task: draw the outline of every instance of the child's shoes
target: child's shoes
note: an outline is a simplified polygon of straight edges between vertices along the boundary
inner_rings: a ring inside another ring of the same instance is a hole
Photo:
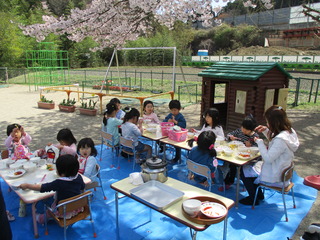
[[[8,210],[6,211],[7,217],[9,222],[11,222],[15,220],[15,218]]]

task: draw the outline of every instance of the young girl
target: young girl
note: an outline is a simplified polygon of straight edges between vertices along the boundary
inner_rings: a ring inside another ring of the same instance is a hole
[[[111,99],[109,103],[114,104],[115,104],[117,108],[116,117],[118,119],[123,120],[124,116],[125,116],[125,112],[122,110],[121,109],[121,103],[119,99],[118,98],[114,98],[112,99]]]
[[[287,117],[286,113],[281,106],[274,105],[267,109],[265,113],[266,122],[268,127],[259,125],[255,130],[263,133],[267,138],[270,141],[268,147],[264,143],[263,139],[256,138],[254,139],[258,146],[262,159],[262,160],[253,165],[244,166],[241,171],[241,178],[248,192],[249,196],[239,201],[241,203],[245,205],[252,205],[254,200],[255,193],[259,182],[269,185],[279,187],[283,185],[282,178],[281,180],[282,171],[291,165],[294,157],[294,152],[298,149],[299,145],[298,137],[295,131],[292,127],[291,123]],[[264,199],[263,192],[259,188],[258,196],[255,204],[258,205],[260,200]],[[262,164],[260,172],[258,165]]]
[[[103,123],[102,130],[112,135],[114,140],[114,143],[109,142],[109,144],[113,145],[117,145],[119,142],[119,135],[120,137],[119,131],[119,127],[123,122],[123,121],[117,118],[116,119],[117,107],[114,103],[108,103],[106,107],[106,111],[105,111],[103,119]]]
[[[191,131],[192,131],[199,134],[204,131],[211,131],[215,133],[216,137],[218,137],[219,136],[224,138],[225,137],[222,126],[220,124],[219,111],[215,108],[210,108],[204,112],[203,116],[205,119],[205,123],[200,131],[196,131],[195,129],[191,129]]]
[[[75,156],[77,153],[77,148],[76,144],[77,142],[70,129],[66,128],[60,130],[57,135],[57,141],[60,143],[56,146],[60,151],[60,155],[70,154]]]
[[[246,146],[246,147],[257,146],[257,145],[254,141],[254,137],[259,137],[259,135],[254,131],[256,127],[256,122],[253,118],[253,117],[249,116],[244,119],[241,125],[241,128],[239,128],[227,134],[227,139],[230,140],[234,141],[235,140],[243,142]],[[236,174],[237,168],[238,167],[234,164],[229,163],[229,171],[225,179],[225,184],[227,190],[234,182]]]
[[[208,166],[209,167],[211,171],[212,177],[214,177],[214,173],[216,169],[217,162],[216,157],[216,152],[214,148],[214,145],[216,138],[215,134],[211,131],[203,131],[198,137],[197,142],[197,146],[193,147],[190,152],[189,157],[189,159],[197,163]],[[205,177],[194,174],[194,180],[208,187],[208,183],[206,178]],[[193,142],[191,141],[191,146]],[[215,166],[214,163],[214,159],[215,161]]]
[[[59,201],[81,194],[84,189],[85,185],[81,175],[78,174],[79,166],[79,162],[74,156],[66,154],[68,155],[59,156],[56,162],[56,168],[59,178],[51,182],[47,183],[32,184],[28,183],[23,183],[18,187],[24,190],[29,189],[42,192],[46,192],[55,191],[54,202],[52,205],[53,209]],[[44,214],[37,214],[37,221],[42,224],[44,223]],[[76,211],[68,214],[67,218],[71,218],[71,217],[76,215],[80,211]],[[59,216],[57,211],[56,215]]]
[[[140,142],[138,139],[142,134],[143,132],[142,125],[142,121],[139,121],[139,125],[137,127],[139,116],[140,118],[140,114],[138,110],[134,108],[130,108],[126,110],[126,113],[124,117],[124,122],[122,125],[122,136],[127,139],[131,139],[135,142],[133,143],[135,147],[135,148],[138,153],[137,157],[139,160],[139,154],[142,152],[147,152],[147,158],[151,157],[152,151],[151,147]],[[132,151],[132,149],[130,149],[126,148],[126,151]]]
[[[159,124],[160,122],[157,116],[154,112],[154,106],[152,101],[148,100],[147,99],[144,103],[143,108],[144,113],[143,117],[144,121],[146,119],[150,119],[152,123],[156,123]]]
[[[32,139],[30,135],[24,131],[24,129],[21,125],[17,124],[12,124],[7,126],[7,138],[5,141],[5,145],[8,149],[9,153],[9,157],[13,159],[22,159],[29,158],[30,152],[30,151],[27,145],[31,142]]]
[[[78,172],[91,179],[91,181],[93,177],[96,173],[96,166],[97,162],[95,157],[97,156],[97,151],[95,147],[95,145],[92,139],[90,138],[84,138],[79,141],[77,148],[78,158],[79,164],[79,168]]]

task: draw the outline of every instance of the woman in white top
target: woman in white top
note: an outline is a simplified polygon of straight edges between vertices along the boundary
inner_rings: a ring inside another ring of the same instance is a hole
[[[249,194],[249,196],[239,201],[241,203],[245,205],[252,205],[254,200],[255,193],[259,182],[269,185],[278,187],[283,185],[281,177],[283,170],[289,167],[293,161],[294,153],[299,148],[299,142],[298,137],[295,131],[292,127],[291,123],[287,117],[286,113],[281,106],[273,105],[265,113],[265,115],[267,126],[260,125],[255,129],[257,132],[261,132],[266,136],[269,141],[268,148],[264,143],[263,139],[255,138],[257,144],[262,158],[262,162],[258,162],[253,166],[247,165],[242,168],[241,173],[241,178]],[[258,195],[255,205],[259,205],[259,200],[263,200],[264,196],[260,188],[259,190]],[[261,171],[259,166],[261,163]]]
[[[222,127],[220,124],[219,111],[215,108],[210,108],[204,112],[203,116],[205,119],[205,123],[200,131],[194,130],[196,129],[191,129],[191,131],[196,133],[199,134],[204,131],[211,131],[215,133],[216,137],[220,137],[225,138],[224,132]]]
[[[123,123],[121,127],[122,131],[122,135],[124,138],[133,140],[133,143],[138,154],[137,155],[138,160],[140,157],[140,153],[145,152],[147,152],[147,158],[151,157],[152,152],[152,148],[148,145],[141,143],[138,138],[142,135],[143,131],[142,126],[142,121],[143,120],[139,121],[139,125],[137,126],[140,115],[139,111],[135,108],[126,108],[125,111],[126,113],[124,117]],[[132,153],[132,149],[124,147],[126,151],[131,151]]]

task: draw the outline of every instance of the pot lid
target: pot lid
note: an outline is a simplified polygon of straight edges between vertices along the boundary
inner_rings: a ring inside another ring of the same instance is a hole
[[[167,162],[165,160],[158,158],[155,156],[153,156],[153,157],[146,160],[146,165],[151,169],[156,169],[165,167],[167,164]]]

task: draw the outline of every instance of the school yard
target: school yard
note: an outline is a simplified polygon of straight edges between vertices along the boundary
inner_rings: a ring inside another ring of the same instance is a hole
[[[102,115],[98,115],[94,117],[80,115],[77,111],[74,113],[65,113],[58,110],[57,104],[64,98],[66,98],[66,94],[61,92],[49,92],[45,94],[47,98],[52,99],[56,102],[56,107],[52,110],[39,109],[36,104],[39,99],[39,92],[29,91],[28,86],[22,85],[9,85],[9,87],[0,87],[1,117],[0,125],[1,129],[0,134],[1,143],[0,148],[4,150],[4,141],[6,137],[6,128],[8,124],[15,123],[21,124],[33,139],[30,145],[31,151],[43,147],[49,142],[56,142],[56,135],[59,129],[64,128],[70,128],[78,140],[84,137],[89,137],[93,138],[96,144],[100,144],[100,134]],[[296,170],[299,176],[304,177],[310,175],[318,175],[320,167],[320,147],[319,143],[320,121],[320,110],[307,111],[303,110],[288,110],[288,114],[299,137],[301,144],[299,149],[296,153],[295,158]],[[316,222],[320,222],[319,216],[320,202],[319,194],[316,202],[307,216],[301,223],[293,238],[295,240],[299,238],[311,223]],[[200,109],[200,104],[185,107],[182,112],[186,117],[188,127],[199,127]],[[166,105],[156,110],[162,120],[167,113],[168,111]],[[110,98],[104,98],[103,104],[105,105]],[[283,235],[281,239],[286,238]]]

